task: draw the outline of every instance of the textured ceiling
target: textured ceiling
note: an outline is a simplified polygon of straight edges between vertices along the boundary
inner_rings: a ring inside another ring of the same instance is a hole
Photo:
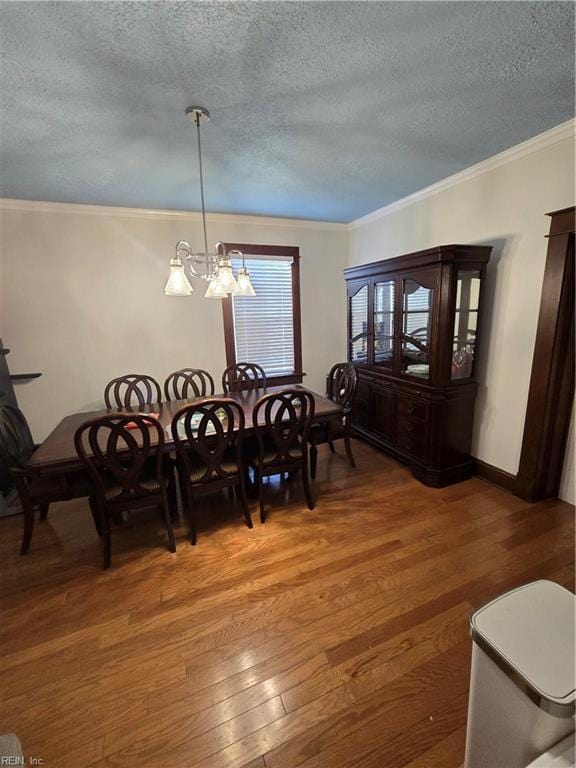
[[[560,2],[205,2],[0,2],[2,38],[0,165],[0,195],[26,199],[188,210],[200,207],[194,128],[183,115],[185,107],[196,102],[210,109],[213,118],[203,131],[208,210],[347,221],[404,196],[571,118],[574,112],[574,4]]]

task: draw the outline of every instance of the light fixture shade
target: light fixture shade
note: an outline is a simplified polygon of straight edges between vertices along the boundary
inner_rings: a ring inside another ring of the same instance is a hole
[[[238,295],[243,296],[255,296],[256,294],[252,285],[250,279],[249,273],[246,267],[241,267],[238,271],[237,281],[238,289]]]
[[[177,257],[170,260],[170,274],[164,289],[165,296],[188,296],[192,294],[193,288],[186,275],[180,258]]]
[[[219,299],[228,297],[226,293],[218,290],[217,279],[216,277],[211,277],[208,282],[208,286],[204,296],[207,298],[215,298]]]
[[[219,292],[224,292],[227,294],[237,295],[239,291],[239,287],[233,274],[231,263],[229,259],[220,260],[217,278],[217,288]]]

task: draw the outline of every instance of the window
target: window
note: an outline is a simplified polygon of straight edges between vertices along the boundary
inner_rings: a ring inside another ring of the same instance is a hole
[[[299,285],[299,248],[292,247],[251,245],[226,243],[226,251],[236,249],[243,252],[256,297],[231,297],[223,301],[227,365],[231,365],[237,362],[253,362],[262,366],[268,378],[280,383],[294,383],[302,381]],[[232,260],[235,271],[241,264],[241,260]]]

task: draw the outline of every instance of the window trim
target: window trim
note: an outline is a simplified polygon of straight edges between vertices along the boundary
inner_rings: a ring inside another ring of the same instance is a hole
[[[305,374],[302,369],[301,314],[300,293],[300,256],[299,247],[295,246],[264,245],[227,242],[223,244],[226,254],[233,250],[239,250],[248,258],[263,256],[279,256],[292,258],[292,287],[294,362],[295,370],[293,374],[266,378],[273,385],[280,385],[301,383]],[[235,351],[234,326],[232,296],[228,297],[222,300],[225,342],[226,360],[227,366],[246,361],[237,361]]]

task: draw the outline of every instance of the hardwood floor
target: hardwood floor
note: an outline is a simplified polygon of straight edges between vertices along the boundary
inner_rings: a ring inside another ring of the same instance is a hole
[[[509,588],[541,577],[574,587],[573,507],[558,501],[530,505],[477,478],[439,491],[421,486],[402,466],[358,441],[354,447],[359,469],[353,471],[342,456],[320,448],[316,486],[320,496],[315,511],[307,510],[300,482],[274,483],[265,492],[271,506],[266,523],[248,530],[221,494],[203,504],[197,548],[188,545],[185,527],[177,528],[177,555],[167,553],[162,520],[152,513],[141,514],[114,530],[112,569],[101,571],[99,547],[86,502],[55,505],[46,522],[37,523],[30,555],[20,558],[21,518],[0,519],[1,592],[0,732],[17,732],[27,756],[42,758],[46,767],[247,768],[457,768],[463,760],[470,654],[468,618],[474,608]]]

